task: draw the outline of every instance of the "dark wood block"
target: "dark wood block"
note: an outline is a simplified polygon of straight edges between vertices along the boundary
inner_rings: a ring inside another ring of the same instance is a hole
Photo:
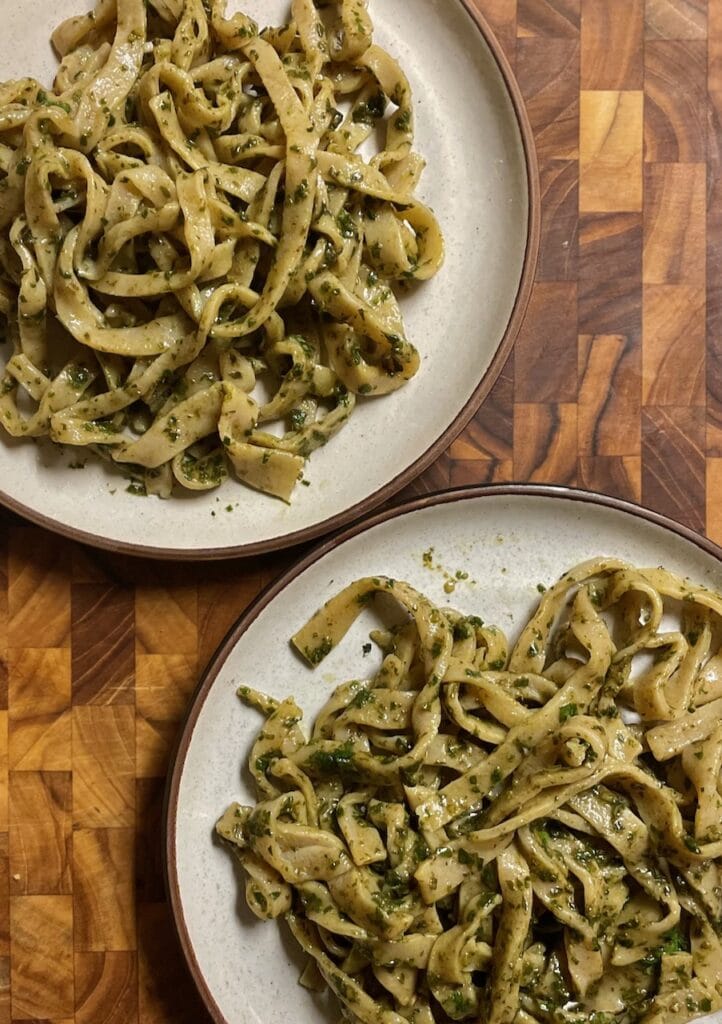
[[[579,33],[581,0],[517,0],[517,32],[520,37],[534,36],[551,37],[574,37]]]
[[[513,351],[488,396],[463,433],[452,445],[449,453],[452,460],[486,459],[507,460],[511,458],[513,442],[514,361]]]
[[[647,39],[705,39],[707,32],[707,0],[646,0],[645,19],[645,35]]]
[[[60,895],[72,892],[71,858],[72,796],[70,772],[44,772],[12,771],[10,775],[10,809],[9,854],[10,890],[13,895]]]
[[[553,483],[574,486],[577,481],[577,408],[575,404],[524,404],[515,404],[514,453],[514,479],[521,482]]]
[[[585,90],[631,90],[644,88],[644,0],[585,0],[581,14],[581,88]]]
[[[515,355],[515,403],[571,402],[576,400],[577,390],[576,324],[577,316],[577,289],[574,283],[559,282],[555,283],[537,283],[533,291],[527,317],[517,340]]]
[[[586,489],[612,495],[622,499],[639,503],[641,499],[641,456],[596,456],[594,457],[583,457],[579,459],[578,481],[580,486]]]
[[[516,12],[514,6],[507,0],[484,0],[483,7],[483,15],[501,46],[505,55],[513,67],[515,63],[516,51]]]
[[[135,1024],[138,1020],[138,994],[137,961],[135,953],[127,951],[110,951],[106,952],[78,952],[74,958],[75,980],[75,1024]]]
[[[103,584],[74,584],[72,591],[72,649],[73,704],[134,704],[133,684],[135,659],[134,619],[135,613],[132,590]]]
[[[706,43],[702,41],[655,40],[647,42],[645,49],[645,160],[652,162],[702,162],[705,158],[707,63]],[[680,66],[685,68],[684,76],[679,74]]]
[[[450,482],[452,487],[474,484],[499,484],[511,482],[513,478],[513,464],[511,460],[480,459],[467,461],[463,460],[456,460],[452,467]]]
[[[541,244],[536,281],[575,281],[578,271],[578,224],[579,220],[578,161],[548,160],[540,166],[540,178],[542,198]]]
[[[584,457],[622,457],[639,456],[641,449],[641,435],[640,422],[642,359],[640,339],[634,335],[580,335],[578,349],[579,363],[578,442],[580,455]]]
[[[644,408],[642,415],[643,462],[642,481],[642,500],[645,505],[668,516],[693,529],[703,532],[705,523],[705,429],[704,410],[686,407],[676,408]]]
[[[581,215],[579,229],[579,277],[581,281],[607,280],[611,277],[623,277],[632,279],[638,286],[641,282],[642,268],[642,217],[636,213],[587,213]]]
[[[144,1024],[213,1024],[202,1004],[183,962],[168,908],[164,902],[140,904],[138,917],[139,963],[139,1015]]]
[[[526,100],[527,111],[534,131],[538,159],[542,162],[553,159],[570,160],[577,157],[579,150],[579,43],[576,39],[534,38],[520,38],[517,44],[517,76]]]
[[[640,283],[629,277],[620,276],[615,273],[606,280],[588,278],[579,282],[578,306],[579,314],[578,327],[581,334],[623,334],[629,336],[641,334]]]

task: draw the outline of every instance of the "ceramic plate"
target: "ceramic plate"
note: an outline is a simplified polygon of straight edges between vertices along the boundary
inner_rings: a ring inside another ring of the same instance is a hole
[[[660,565],[714,588],[722,589],[722,551],[700,537],[639,507],[578,491],[517,486],[462,490],[429,497],[376,516],[366,527],[357,526],[317,549],[283,576],[245,613],[216,654],[201,684],[183,734],[169,786],[165,845],[170,899],[185,955],[205,1002],[217,1024],[314,1024],[337,1019],[316,996],[297,986],[300,957],[286,929],[255,919],[247,908],[231,856],[213,840],[214,823],[232,800],[255,801],[244,767],[261,722],[257,714],[242,706],[234,693],[243,682],[280,698],[292,693],[311,722],[334,686],[347,679],[372,676],[382,657],[363,654],[363,645],[376,620],[371,610],[364,612],[347,636],[315,672],[305,667],[290,647],[289,638],[323,602],[359,576],[382,574],[408,581],[439,603],[497,624],[513,639],[538,602],[537,584],[549,585],[574,564],[596,555],[616,556],[641,565]],[[458,572],[469,574],[447,593]]]
[[[0,501],[50,528],[103,547],[159,557],[209,558],[251,553],[294,544],[339,526],[384,500],[426,467],[462,428],[487,393],[502,366],[527,303],[537,251],[539,210],[537,174],[529,125],[508,65],[471,0],[370,0],[377,40],[399,59],[411,82],[416,104],[418,149],[429,162],[418,193],[436,212],[446,237],[447,259],[436,279],[403,299],[402,308],[409,336],[423,355],[422,370],[406,388],[384,399],[363,401],[347,427],[310,461],[305,475],[312,486],[299,488],[289,506],[230,481],[219,491],[162,501],[128,494],[123,475],[89,458],[82,473],[69,468],[79,457],[74,449],[60,455],[53,446],[11,442],[0,433]],[[47,41],[52,27],[83,6],[83,0],[27,0],[6,6],[0,38],[0,79],[31,74],[49,84],[55,64]],[[288,15],[288,0],[244,0],[243,8],[263,23],[281,23]]]

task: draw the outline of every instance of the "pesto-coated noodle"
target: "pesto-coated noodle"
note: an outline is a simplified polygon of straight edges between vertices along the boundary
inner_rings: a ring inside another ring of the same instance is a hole
[[[311,0],[293,0],[289,24],[261,31],[244,13],[225,18],[223,0],[99,0],[94,11],[61,24],[52,39],[62,60],[51,92],[29,78],[0,85],[0,317],[12,347],[0,372],[0,423],[13,437],[46,437],[64,445],[87,447],[131,469],[148,490],[167,497],[175,481],[192,491],[216,488],[229,473],[253,487],[288,501],[308,456],[337,432],[351,415],[358,395],[383,395],[403,385],[418,371],[419,355],[407,338],[392,284],[428,279],[443,261],[443,241],[434,215],[413,196],[425,164],[414,151],[411,88],[398,64],[374,43],[365,0],[340,0],[319,12]],[[383,140],[368,160],[356,151],[377,137]]]
[[[280,702],[243,687],[240,696],[267,718],[248,762],[259,793],[255,808],[232,804],[216,826],[247,871],[246,898],[258,918],[284,917],[310,960],[301,982],[312,987],[327,984],[339,997],[345,1020],[367,1024],[429,1024],[459,1019],[494,1024],[679,1024],[722,1006],[722,596],[658,568],[640,569],[608,557],[576,566],[545,593],[512,650],[500,629],[434,604],[406,583],[378,577],[359,580],[326,604],[292,640],[312,666],[324,659],[375,594],[391,595],[408,615],[404,625],[372,635],[385,655],[374,678],[339,685],[316,719],[309,740],[301,730],[301,712],[291,697]]]

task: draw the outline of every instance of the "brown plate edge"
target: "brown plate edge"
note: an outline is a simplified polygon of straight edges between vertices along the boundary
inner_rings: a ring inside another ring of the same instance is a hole
[[[453,421],[433,444],[407,468],[378,490],[347,509],[321,522],[297,531],[253,543],[220,548],[177,549],[148,546],[105,538],[59,522],[27,506],[0,490],[0,505],[37,525],[77,542],[112,552],[158,560],[207,561],[249,557],[296,546],[342,528],[354,520],[362,517],[390,498],[419,475],[435,461],[467,425],[495,383],[507,359],[520,328],[530,300],[537,265],[541,228],[541,201],[539,172],[533,133],[519,85],[501,46],[479,8],[481,0],[459,0],[478,28],[498,67],[510,98],[520,132],[528,185],[527,239],[522,270],[516,297],[507,327],[492,359],[472,395]]]
[[[631,514],[656,526],[666,529],[688,541],[722,563],[722,548],[702,535],[666,516],[629,501],[600,493],[558,485],[517,484],[479,485],[472,484],[419,497],[380,511],[365,522],[358,521],[319,544],[264,589],[238,619],[221,642],[202,675],[191,701],[187,716],[173,752],[166,785],[162,815],[162,848],[164,877],[174,925],[191,977],[215,1024],[230,1024],[215,1002],[196,959],[185,922],[177,875],[174,838],[176,832],[178,791],[187,752],[197,720],[208,693],[233,647],[259,615],[289,583],[339,545],[383,523],[407,514],[434,506],[490,496],[522,496],[555,498],[600,506]]]

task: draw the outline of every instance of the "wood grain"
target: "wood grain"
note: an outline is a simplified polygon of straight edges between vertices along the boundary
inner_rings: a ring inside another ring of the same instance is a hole
[[[576,160],[579,154],[579,69],[580,51],[578,39],[533,37],[518,39],[516,54],[516,67],[519,83],[526,97],[527,112],[534,132],[538,158],[543,165],[547,160]]]
[[[539,256],[536,281],[575,281],[578,271],[578,216],[579,194],[578,187],[579,169],[577,160],[548,159],[540,164],[540,183],[543,200],[542,209],[542,234],[546,242]]]
[[[707,51],[705,41],[654,40],[646,43],[644,73],[645,105],[644,128],[645,161],[653,162],[699,162],[705,159]],[[679,77],[679,67],[685,67],[685,76]]]
[[[516,403],[571,401],[576,400],[576,362],[577,285],[570,282],[538,282],[535,286],[530,300],[529,315],[519,334],[515,351],[516,368],[514,397]],[[544,344],[540,346],[538,335],[533,326],[543,321],[545,328]],[[559,372],[552,375],[549,371],[550,366],[555,366]]]
[[[454,485],[530,480],[590,488],[649,505],[722,543],[722,3],[703,0],[479,0],[518,76],[537,140],[542,196],[542,243],[535,290],[523,330],[486,402],[447,452],[404,492],[407,497]],[[0,1024],[210,1024],[182,962],[165,898],[160,841],[165,777],[172,748],[200,671],[238,614],[293,559],[295,552],[210,566],[159,565],[98,552],[61,540],[0,511]]]
[[[10,922],[12,941],[10,961],[11,1001],[12,1019],[16,1021],[72,1019],[74,1012],[73,928],[72,896],[33,895],[12,897],[10,904]]]
[[[514,478],[540,483],[554,483],[574,486],[577,481],[577,406],[572,403],[523,404],[518,402],[515,407],[514,452]]]
[[[641,450],[640,406],[641,352],[634,339],[623,335],[580,335],[578,341],[579,385],[578,412],[578,450],[581,457],[638,456]]]
[[[67,894],[72,891],[71,861],[72,793],[70,772],[49,772],[13,771],[10,776],[9,864],[10,880],[10,892],[15,895],[54,895]]]
[[[74,959],[75,987],[75,1024],[127,1024],[138,1020],[137,1003],[137,956],[131,951],[76,953]]]
[[[578,482],[581,487],[611,495],[627,501],[641,502],[641,457],[633,456],[598,456],[596,457],[581,457],[579,461]]]
[[[645,19],[645,34],[647,39],[705,39],[707,30],[707,0],[646,0]]]
[[[706,241],[706,169],[704,164],[648,164],[645,169],[645,199],[643,279],[645,284],[686,283],[702,283],[705,275]]]
[[[134,608],[132,596],[118,588],[101,584],[74,584],[72,591],[72,645],[73,649],[72,676],[73,704],[133,704]]]
[[[575,39],[578,35],[582,0],[517,0],[517,33],[519,37],[537,36],[557,38],[571,37]]]
[[[73,773],[73,821],[75,826],[88,828],[132,826],[134,822],[135,734],[135,718],[134,709],[125,705],[102,707],[83,705],[72,708]]]
[[[104,829],[76,829],[73,835],[73,879],[74,947],[82,951],[128,950],[136,947],[136,928],[134,898],[134,868],[135,858],[133,828],[112,827]]]
[[[658,510],[690,528],[701,532],[704,528],[705,470],[705,430],[703,410],[686,406],[660,408],[648,407],[643,410],[642,423],[643,452],[642,497],[643,503]],[[669,466],[674,466],[674,472],[670,472]]]
[[[580,211],[586,212],[637,211],[642,209],[643,181],[643,118],[644,96],[643,91],[585,90],[580,95]]]
[[[581,89],[586,90],[641,90],[644,86],[643,52],[644,26],[644,0],[586,0],[582,8],[581,17]]]

